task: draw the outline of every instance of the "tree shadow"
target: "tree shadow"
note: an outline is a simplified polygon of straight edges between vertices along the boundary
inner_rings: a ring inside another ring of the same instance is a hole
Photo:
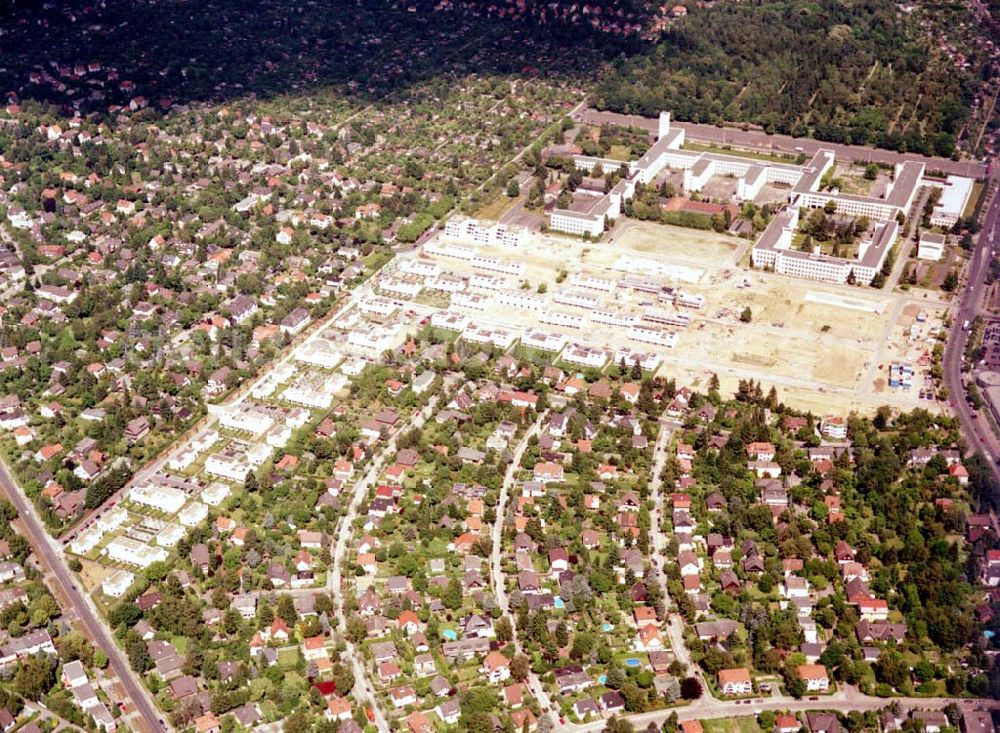
[[[306,0],[279,3],[256,0],[72,0],[65,2],[13,1],[0,19],[0,90],[12,101],[32,99],[57,105],[66,114],[106,113],[116,105],[162,108],[194,102],[222,102],[252,96],[262,99],[327,90],[363,102],[405,96],[408,90],[429,80],[469,74],[589,80],[608,59],[637,50],[641,41],[628,29],[639,26],[635,0],[606,0],[583,12],[579,2],[534,3],[523,0],[478,1]]]

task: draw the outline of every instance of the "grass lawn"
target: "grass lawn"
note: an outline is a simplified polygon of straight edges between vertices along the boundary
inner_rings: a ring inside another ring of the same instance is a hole
[[[625,162],[632,160],[631,153],[631,147],[624,145],[612,145],[608,154],[606,157],[613,160],[619,160]]]
[[[293,668],[297,665],[299,656],[298,649],[284,649],[278,651],[278,662],[281,667],[285,669]]]
[[[475,216],[476,218],[492,220],[498,220],[512,208],[520,199],[520,197],[509,198],[505,193],[501,193],[492,201],[485,204],[476,211]]]
[[[977,179],[973,184],[972,190],[965,208],[963,212],[963,218],[971,217],[975,211],[978,202],[982,195],[983,195],[984,187],[983,181]]]
[[[757,723],[756,718],[751,716],[743,716],[743,717],[701,720],[705,733],[762,733],[761,729]]]
[[[682,149],[698,152],[706,152],[765,161],[780,163],[789,163],[795,160],[795,156],[776,154],[771,154],[741,150],[725,147],[695,143],[686,143],[682,145]]]
[[[364,259],[364,265],[373,272],[378,270],[390,260],[392,259],[393,255],[392,253],[381,249],[377,249],[370,254]]]

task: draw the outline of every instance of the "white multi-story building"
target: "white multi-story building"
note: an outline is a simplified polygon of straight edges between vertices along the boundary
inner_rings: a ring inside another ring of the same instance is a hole
[[[155,539],[155,543],[160,547],[171,548],[177,545],[184,536],[185,532],[184,528],[178,524],[170,522],[158,532]]]
[[[595,290],[600,292],[609,293],[614,292],[618,284],[613,280],[578,273],[570,276],[568,283],[572,286],[590,290]]]
[[[203,490],[200,496],[201,501],[210,506],[218,506],[231,495],[231,489],[227,484],[220,482],[213,482]]]
[[[365,327],[357,327],[348,332],[347,343],[355,349],[365,355],[374,357],[381,356],[385,351],[393,348],[401,343],[400,330],[397,325],[385,325],[371,324]]]
[[[923,260],[936,261],[940,261],[944,254],[946,239],[944,235],[931,232],[922,232],[918,244],[918,258]]]
[[[799,218],[799,209],[793,205],[775,216],[752,250],[752,262],[755,267],[769,268],[778,273],[839,284],[847,283],[853,274],[856,283],[868,286],[882,268],[898,234],[899,224],[893,219],[877,224],[871,234],[861,242],[856,260],[826,255],[816,252],[804,252],[791,249]]]
[[[88,553],[96,547],[104,536],[104,532],[95,525],[80,532],[70,545],[70,550],[74,553],[80,555],[84,555]]]
[[[478,273],[473,273],[469,278],[469,287],[492,292],[511,288],[507,277],[499,276],[495,276]]]
[[[442,271],[440,266],[433,262],[410,258],[405,259],[400,259],[398,268],[401,272],[426,278],[435,278],[441,275]]]
[[[387,318],[391,317],[399,310],[400,304],[387,298],[376,296],[372,296],[362,300],[358,306],[359,310],[366,315]]]
[[[583,213],[562,209],[556,209],[551,212],[549,225],[552,230],[580,236],[586,235],[597,239],[604,233],[606,225],[605,213]]]
[[[378,279],[378,289],[389,295],[395,295],[404,298],[416,298],[424,288],[424,283],[415,278],[396,277],[392,275],[384,275]]]
[[[206,460],[204,469],[206,473],[228,479],[235,482],[243,482],[248,474],[253,468],[243,453],[233,450],[228,450],[223,452],[212,454]]]
[[[104,594],[112,598],[119,598],[123,596],[133,584],[134,580],[134,574],[129,571],[123,569],[119,569],[107,577],[102,583],[102,590]]]
[[[553,299],[556,304],[566,305],[591,310],[597,308],[601,302],[601,297],[584,292],[569,290],[561,290],[555,294]]]
[[[586,318],[584,315],[551,310],[545,310],[538,315],[539,322],[548,325],[565,328],[576,329],[582,329],[586,322]]]
[[[478,254],[471,259],[471,265],[475,268],[492,272],[498,272],[518,276],[523,275],[525,264],[521,261],[512,261],[503,259],[498,257],[494,257]]]
[[[206,519],[208,512],[208,507],[204,504],[198,501],[194,501],[184,507],[178,515],[178,519],[183,526],[189,527],[194,527],[199,525]]]
[[[536,313],[541,313],[547,311],[550,306],[549,300],[546,296],[535,294],[526,290],[504,290],[498,292],[495,297],[495,301],[503,307],[529,311]]]
[[[570,343],[563,351],[560,356],[560,359],[568,363],[586,367],[601,369],[607,364],[609,356],[606,350],[579,343]]]
[[[659,367],[662,361],[662,357],[659,353],[653,352],[636,352],[626,346],[617,350],[614,355],[614,363],[619,364],[624,363],[628,366],[638,363],[641,369],[651,372],[655,372]]]
[[[521,338],[521,345],[530,348],[553,353],[558,353],[566,346],[566,337],[559,333],[549,332],[533,329]]]
[[[437,311],[432,314],[430,323],[433,327],[456,332],[461,332],[469,325],[469,317],[462,314],[449,311]]]
[[[627,332],[627,336],[632,340],[642,343],[646,343],[668,348],[673,348],[677,342],[677,334],[672,332],[666,331],[656,328],[635,325],[630,327]]]
[[[492,297],[487,296],[476,293],[454,293],[451,297],[450,304],[455,307],[465,308],[477,311],[485,311],[492,305],[494,301]]]
[[[334,369],[343,360],[343,355],[336,349],[332,343],[324,339],[315,339],[298,347],[294,353],[295,361],[327,369]]]
[[[465,291],[467,287],[466,282],[461,278],[453,274],[441,274],[432,278],[428,278],[425,282],[425,289],[433,291],[444,292],[453,294]]]
[[[252,404],[242,403],[236,407],[225,411],[219,418],[219,424],[224,428],[240,432],[246,432],[255,435],[261,435],[269,430],[274,425],[274,419],[269,412]]]
[[[496,326],[487,327],[470,324],[462,333],[462,339],[471,343],[484,344],[490,344],[502,350],[508,349],[519,337],[519,331],[512,329]]]
[[[471,219],[455,216],[446,223],[443,233],[444,237],[462,241],[469,241],[483,245],[491,245],[516,248],[525,244],[527,240],[527,231],[521,228],[490,221]]]
[[[942,193],[930,216],[930,223],[934,226],[950,228],[956,225],[964,212],[974,187],[974,180],[970,178],[957,176],[948,176],[941,186]]]
[[[615,310],[596,310],[590,313],[590,319],[592,324],[610,326],[619,328],[631,326],[638,321],[638,317],[633,314]]]
[[[165,561],[168,556],[167,552],[161,548],[151,546],[127,537],[116,537],[106,547],[107,555],[111,560],[142,568],[149,567],[152,563]]]
[[[141,505],[150,507],[166,514],[174,514],[182,508],[187,499],[185,492],[173,487],[147,481],[130,488],[128,496],[130,501]]]
[[[648,308],[643,311],[641,320],[647,323],[662,325],[686,327],[691,323],[691,316],[687,313],[659,308]]]
[[[122,506],[115,506],[101,515],[94,523],[94,527],[100,531],[106,533],[113,532],[123,525],[128,519],[128,513]]]

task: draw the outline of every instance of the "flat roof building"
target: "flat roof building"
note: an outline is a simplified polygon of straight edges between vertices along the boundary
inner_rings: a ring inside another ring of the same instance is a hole
[[[149,480],[130,489],[128,498],[135,503],[153,508],[168,514],[173,514],[180,510],[187,498],[184,492],[173,487],[156,484]]]
[[[931,232],[922,232],[918,244],[918,250],[917,255],[919,259],[931,261],[940,261],[944,254],[946,239],[944,235]]]
[[[167,559],[167,552],[160,548],[150,546],[127,537],[117,537],[111,541],[106,548],[108,557],[113,560],[141,568],[145,568],[155,562],[161,562]]]

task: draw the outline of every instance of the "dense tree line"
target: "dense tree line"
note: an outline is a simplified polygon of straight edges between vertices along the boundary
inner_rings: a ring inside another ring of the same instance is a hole
[[[757,0],[747,3],[718,3],[708,9],[696,11],[672,25],[661,41],[643,53],[621,61],[597,85],[596,105],[615,111],[653,115],[666,108],[679,119],[701,122],[743,121],[760,124],[770,132],[811,136],[828,141],[862,144],[948,156],[954,151],[955,138],[971,98],[972,80],[935,57],[888,0],[868,0],[848,5],[833,0],[764,2]]]

